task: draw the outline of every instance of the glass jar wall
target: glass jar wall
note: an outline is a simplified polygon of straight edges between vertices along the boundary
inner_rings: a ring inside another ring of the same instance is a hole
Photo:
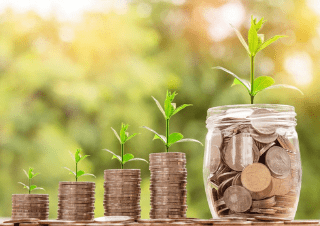
[[[301,186],[301,165],[298,138],[295,129],[296,123],[294,107],[285,105],[234,105],[228,106],[215,107],[208,110],[207,123],[208,132],[206,138],[203,172],[205,188],[208,202],[213,218],[233,217],[250,218],[258,218],[294,219],[298,203]]]

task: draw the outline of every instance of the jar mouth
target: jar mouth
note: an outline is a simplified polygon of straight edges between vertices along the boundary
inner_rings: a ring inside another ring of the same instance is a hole
[[[253,120],[263,120],[267,124],[269,123],[275,125],[282,126],[280,125],[291,126],[295,126],[296,122],[295,115],[296,117],[295,108],[289,105],[269,104],[241,104],[239,105],[229,105],[213,107],[208,110],[207,121],[207,127],[215,127],[215,125],[230,125],[236,123],[246,124]],[[260,112],[257,115],[256,112]]]
[[[224,113],[225,111],[229,109],[233,109],[246,108],[246,109],[251,108],[267,108],[275,110],[282,112],[294,112],[295,110],[295,108],[294,107],[290,105],[272,104],[240,104],[236,105],[228,105],[213,107],[208,109],[208,117],[212,115]]]

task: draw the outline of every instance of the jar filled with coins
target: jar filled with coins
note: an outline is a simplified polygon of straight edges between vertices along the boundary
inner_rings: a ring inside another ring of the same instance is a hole
[[[233,217],[263,219],[294,219],[298,203],[301,186],[301,165],[298,138],[295,128],[296,124],[294,107],[285,105],[254,104],[256,105],[234,105],[209,108],[206,122],[208,131],[206,138],[203,172],[206,193],[208,202],[213,218]]]

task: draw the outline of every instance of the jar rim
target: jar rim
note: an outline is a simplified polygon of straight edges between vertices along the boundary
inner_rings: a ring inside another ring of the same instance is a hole
[[[295,110],[294,106],[289,105],[275,104],[239,104],[235,105],[226,105],[213,107],[208,109],[208,115],[222,112],[229,109],[246,108],[267,108],[274,109],[281,112],[294,112]]]

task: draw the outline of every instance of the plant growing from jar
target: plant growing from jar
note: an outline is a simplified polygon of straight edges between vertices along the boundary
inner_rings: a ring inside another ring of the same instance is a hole
[[[75,176],[75,181],[77,182],[79,177],[84,176],[91,176],[95,177],[95,175],[87,173],[84,173],[86,172],[82,170],[78,170],[78,166],[79,162],[83,160],[89,156],[90,155],[86,155],[82,156],[80,155],[81,149],[77,149],[77,150],[74,155],[70,152],[70,154],[75,163],[75,171],[72,170],[66,167],[63,167],[69,171],[69,173]]]
[[[275,82],[273,78],[269,76],[260,76],[257,78],[255,78],[255,58],[256,54],[271,44],[279,39],[288,36],[282,35],[276,35],[269,39],[264,42],[264,34],[258,34],[258,33],[262,26],[266,22],[263,18],[258,21],[251,16],[251,26],[248,32],[248,45],[239,31],[231,25],[235,31],[236,35],[247,52],[250,59],[250,83],[247,79],[242,79],[232,72],[220,66],[214,67],[212,69],[220,69],[226,72],[231,75],[235,78],[233,82],[232,86],[240,84],[244,86],[247,90],[250,96],[250,100],[252,105],[254,102],[254,97],[260,92],[264,90],[279,88],[288,88],[296,90],[303,94],[301,90],[296,87],[290,85],[282,84],[273,85]]]
[[[114,128],[113,130],[112,126],[111,128],[119,141],[121,146],[121,155],[118,155],[111,151],[107,149],[102,149],[112,154],[113,155],[112,159],[117,159],[119,162],[122,170],[124,167],[125,163],[132,161],[143,161],[147,163],[148,163],[148,161],[144,159],[140,158],[135,158],[134,155],[129,153],[125,154],[124,153],[124,147],[125,143],[137,135],[139,134],[137,133],[135,133],[129,136],[129,133],[127,132],[129,125],[127,124],[122,123],[119,135]]]
[[[21,182],[18,182],[18,183],[23,185],[24,187],[24,188],[28,189],[28,194],[31,194],[31,191],[36,190],[44,190],[43,188],[39,187],[35,186],[37,185],[32,185],[32,179],[36,176],[40,174],[38,173],[34,173],[33,171],[34,169],[30,167],[29,168],[28,172],[27,172],[23,169],[24,172],[28,179],[28,185],[25,184]]]
[[[166,123],[166,135],[161,135],[152,129],[148,127],[144,126],[142,127],[154,133],[155,134],[154,139],[158,139],[162,141],[164,143],[166,152],[169,152],[169,148],[174,144],[176,143],[187,142],[194,142],[198,143],[202,145],[203,144],[199,141],[195,139],[185,138],[184,137],[181,133],[177,133],[177,132],[169,134],[170,122],[171,117],[173,116],[185,108],[189,106],[192,106],[192,104],[184,104],[178,107],[176,107],[176,103],[172,103],[177,93],[175,92],[172,93],[167,90],[166,98],[164,104],[164,108],[162,108],[162,107],[158,100],[153,97],[152,97],[156,103],[159,109],[163,115],[165,119]]]
[[[257,34],[265,22],[263,18],[259,21],[251,16],[251,26],[248,33],[248,45],[245,41],[238,30],[234,29],[241,43],[248,53],[250,60],[250,82],[239,77],[223,67],[214,67],[214,69],[220,69],[232,75],[234,79],[232,86],[240,84],[246,88],[250,96],[250,104],[221,106],[210,108],[208,112],[207,122],[208,133],[206,137],[206,143],[203,170],[206,193],[208,202],[213,218],[226,217],[233,213],[241,217],[252,217],[258,220],[269,219],[288,219],[293,220],[297,207],[301,186],[301,168],[300,155],[297,134],[295,130],[296,123],[294,107],[286,105],[268,104],[253,104],[255,95],[264,90],[278,88],[289,88],[302,92],[296,87],[282,84],[274,85],[274,79],[268,76],[261,76],[255,79],[254,72],[256,54],[280,38],[286,37],[278,34],[264,42],[264,34]]]

